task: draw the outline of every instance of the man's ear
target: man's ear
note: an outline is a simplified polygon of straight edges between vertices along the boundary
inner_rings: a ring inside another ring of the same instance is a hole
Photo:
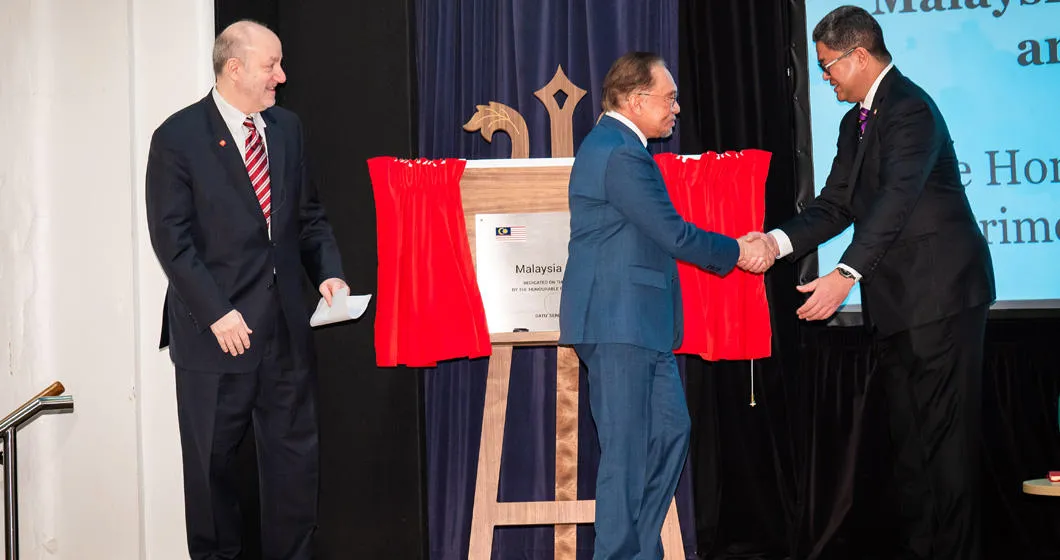
[[[626,102],[631,112],[638,114],[640,113],[641,109],[640,99],[637,99],[641,96],[632,93],[627,96]]]
[[[860,68],[864,68],[868,66],[872,58],[872,56],[866,49],[859,47],[854,54],[857,58],[858,63]]]

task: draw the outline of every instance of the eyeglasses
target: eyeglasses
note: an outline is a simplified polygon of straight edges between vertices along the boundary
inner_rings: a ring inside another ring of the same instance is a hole
[[[669,104],[671,111],[678,102],[678,95],[675,93],[666,95],[656,94],[645,92],[634,92],[638,95],[644,95],[648,96],[661,97],[665,102]]]
[[[826,63],[822,64],[819,60],[818,65],[822,73],[829,73],[829,68],[837,62],[845,58],[855,51],[859,47],[855,46],[847,50],[839,56]]]

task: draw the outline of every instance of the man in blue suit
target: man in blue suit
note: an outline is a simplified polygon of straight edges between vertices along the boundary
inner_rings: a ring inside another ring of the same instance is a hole
[[[602,106],[606,113],[582,143],[573,164],[569,186],[571,233],[560,308],[561,344],[571,344],[588,369],[590,405],[599,436],[602,453],[597,477],[595,560],[662,559],[660,531],[687,453],[690,424],[682,385],[673,351],[682,341],[681,300],[676,258],[724,276],[736,266],[760,273],[774,262],[766,241],[753,237],[737,239],[699,229],[678,216],[658,168],[647,148],[647,139],[670,136],[679,110],[676,86],[663,60],[653,53],[631,52],[618,59],[604,78]]]
[[[266,559],[307,560],[313,557],[312,542],[317,520],[318,448],[313,347],[301,289],[306,275],[330,304],[334,291],[345,287],[338,248],[322,207],[307,179],[301,122],[294,114],[275,105],[275,87],[285,81],[280,40],[264,26],[244,21],[233,24],[218,36],[212,54],[217,86],[201,100],[169,117],[153,134],[147,167],[146,188],[147,219],[153,248],[169,282],[163,313],[162,340],[176,366],[177,408],[183,459],[187,537],[191,560],[217,560],[241,558],[242,521],[238,505],[233,460],[237,446],[251,424],[255,431],[260,481],[262,554]]]

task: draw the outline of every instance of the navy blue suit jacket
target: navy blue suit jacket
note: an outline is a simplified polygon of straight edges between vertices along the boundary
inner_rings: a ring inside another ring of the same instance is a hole
[[[657,164],[633,131],[620,121],[605,115],[580,145],[572,170],[569,186],[571,230],[560,308],[560,344],[603,343],[626,343],[662,352],[678,347],[683,337],[680,288],[675,258],[723,276],[733,268],[740,254],[736,240],[700,229],[681,218],[673,206]]]
[[[238,149],[210,94],[168,118],[153,134],[147,167],[146,188],[147,218],[152,245],[169,282],[164,308],[160,348],[168,344],[171,357],[178,367],[200,371],[229,372],[251,371],[260,363],[264,338],[275,324],[277,300],[281,306],[291,338],[290,355],[297,366],[311,361],[311,334],[302,289],[306,273],[315,287],[328,278],[343,278],[340,254],[322,207],[310,185],[304,159],[302,125],[295,114],[277,106],[263,111],[272,190],[271,238]],[[235,358],[222,352],[209,326],[233,309],[240,311],[253,334],[249,351]]]

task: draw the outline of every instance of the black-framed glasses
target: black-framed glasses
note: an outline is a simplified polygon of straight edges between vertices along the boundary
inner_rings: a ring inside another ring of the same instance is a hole
[[[665,95],[649,93],[650,92],[634,92],[638,95],[644,95],[649,96],[660,97],[669,104],[671,111],[678,102],[678,97],[677,93]]]
[[[841,60],[845,58],[854,52],[858,47],[856,46],[847,50],[839,56],[826,63],[821,63],[819,60],[818,65],[822,73],[829,73],[829,68],[836,63]]]

